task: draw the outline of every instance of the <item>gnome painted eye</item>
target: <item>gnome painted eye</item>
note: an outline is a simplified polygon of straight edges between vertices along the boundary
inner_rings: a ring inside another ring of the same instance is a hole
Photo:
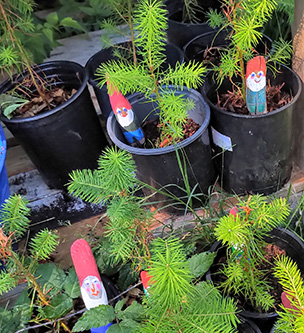
[[[127,112],[127,110],[124,106],[123,108],[123,111],[126,112]]]
[[[251,73],[251,78],[254,79],[255,77],[255,73],[253,73],[255,72]]]
[[[259,71],[258,73],[258,77],[259,75],[260,77],[264,75],[263,71]]]

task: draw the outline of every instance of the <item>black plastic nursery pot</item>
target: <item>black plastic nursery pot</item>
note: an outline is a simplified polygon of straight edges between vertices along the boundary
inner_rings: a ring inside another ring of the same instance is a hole
[[[182,175],[178,164],[177,155],[177,151],[182,161],[186,160],[186,165],[188,178],[191,188],[198,184],[197,191],[207,196],[209,187],[214,184],[215,179],[215,175],[211,159],[211,151],[208,130],[208,126],[210,118],[210,111],[207,104],[199,93],[192,89],[188,90],[185,86],[182,90],[178,87],[169,86],[168,91],[172,90],[179,94],[192,99],[195,103],[195,108],[188,112],[190,118],[194,120],[201,127],[193,135],[178,144],[167,147],[151,149],[138,148],[128,145],[116,120],[113,114],[108,118],[107,125],[108,134],[115,145],[131,153],[136,165],[138,179],[158,189],[170,184],[166,189],[180,198],[185,196],[185,193],[176,186],[185,188]],[[128,99],[141,124],[144,120],[152,120],[158,118],[158,111],[155,103],[149,102],[139,94],[135,94]],[[169,198],[158,193],[153,197],[153,201],[164,201]],[[146,193],[151,194],[148,190]]]
[[[169,42],[177,46],[182,49],[184,46],[186,44],[195,37],[202,34],[213,30],[206,21],[205,14],[210,8],[215,9],[220,9],[221,4],[219,0],[200,0],[199,4],[202,10],[196,14],[197,18],[200,23],[195,23],[183,22],[183,8],[182,6],[183,2],[177,2],[176,6],[174,11],[172,1],[167,1],[167,7],[169,10],[169,14],[167,36]]]
[[[248,319],[242,318],[244,317],[239,317],[240,321],[240,322],[237,326],[237,332],[242,333],[262,333],[262,332],[258,326],[252,321]]]
[[[70,89],[74,88],[78,91],[67,101],[61,105],[53,109],[28,118],[19,118],[7,119],[1,112],[0,119],[12,133],[26,152],[48,185],[55,188],[63,188],[68,181],[70,171],[77,169],[93,169],[97,167],[97,160],[101,153],[103,148],[107,145],[107,141],[103,132],[98,118],[91,100],[87,86],[88,76],[83,67],[77,63],[66,61],[53,61],[35,67],[36,73],[45,80],[52,80],[50,85],[62,86]],[[0,87],[0,93],[9,92],[16,84],[7,79]],[[22,75],[14,77],[14,82],[22,82]]]
[[[269,69],[267,73],[267,78],[272,85],[280,85],[284,83],[282,90],[290,92],[293,98],[291,102],[280,108],[269,113],[255,116],[236,114],[220,108],[216,106],[218,95],[232,89],[230,81],[225,79],[219,90],[211,75],[208,75],[206,82],[202,88],[202,92],[210,106],[211,114],[211,127],[215,167],[220,177],[221,185],[227,192],[241,194],[252,193],[270,194],[280,189],[290,178],[292,167],[292,156],[295,142],[293,120],[295,115],[294,107],[301,93],[301,82],[296,73],[282,64],[275,78]]]
[[[204,54],[207,48],[225,48],[230,44],[229,37],[229,31],[225,29],[221,30],[217,29],[212,31],[207,32],[195,37],[186,44],[185,44],[183,49],[185,57],[185,61],[195,60],[200,62],[204,60]],[[257,54],[266,55],[272,52],[272,40],[267,36],[263,35],[256,47]]]
[[[87,72],[89,76],[89,82],[93,88],[98,102],[101,110],[103,119],[106,120],[112,111],[112,108],[109,99],[106,86],[98,87],[95,74],[100,64],[107,62],[111,60],[118,60],[113,54],[114,49],[117,48],[125,51],[121,51],[126,53],[126,55],[132,56],[132,54],[125,50],[131,50],[131,42],[124,42],[109,48],[103,49],[93,55],[87,62],[85,67]],[[174,67],[177,62],[182,63],[184,59],[183,52],[179,48],[174,45],[170,44],[166,44],[165,55],[166,53],[166,60],[163,67],[165,71],[168,67],[168,65]]]
[[[303,259],[304,255],[304,245],[302,241],[296,234],[289,230],[281,228],[275,228],[268,234],[270,235],[264,238],[267,243],[271,243],[276,245],[282,249],[286,251],[286,255],[290,257],[294,262],[296,262],[303,275],[304,273],[304,263]],[[275,321],[278,317],[278,313],[274,312],[262,313],[243,310],[240,313],[241,316],[252,321],[258,325],[262,332],[270,332],[271,329]],[[217,255],[211,268],[206,274],[206,280],[214,280],[214,274],[220,271],[222,263],[219,263],[219,259],[226,254],[226,247],[223,247],[221,242],[217,241],[213,245],[210,250],[210,252],[217,252]]]

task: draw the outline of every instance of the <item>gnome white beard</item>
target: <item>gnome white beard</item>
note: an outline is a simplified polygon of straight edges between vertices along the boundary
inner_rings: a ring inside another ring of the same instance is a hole
[[[130,125],[134,120],[134,115],[132,109],[127,110],[128,114],[124,117],[118,113],[117,116],[118,116],[118,120],[120,124],[122,127],[126,127]]]
[[[264,74],[260,79],[259,78],[257,83],[256,79],[257,80],[256,76],[255,78],[251,78],[251,76],[250,74],[246,81],[247,87],[249,89],[254,92],[257,92],[263,89],[266,85],[266,78]]]

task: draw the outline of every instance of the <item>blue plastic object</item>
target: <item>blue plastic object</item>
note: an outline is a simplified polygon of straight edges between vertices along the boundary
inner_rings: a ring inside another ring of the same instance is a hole
[[[109,323],[108,325],[96,328],[95,327],[91,328],[91,333],[103,333],[107,332],[108,329],[112,324],[113,323]]]
[[[8,179],[5,163],[7,145],[5,137],[4,132],[1,126],[0,127],[0,209],[4,201],[10,196]]]

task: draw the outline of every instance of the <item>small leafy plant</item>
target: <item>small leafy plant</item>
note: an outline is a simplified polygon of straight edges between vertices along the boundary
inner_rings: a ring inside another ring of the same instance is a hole
[[[266,243],[263,238],[274,228],[283,223],[284,219],[289,215],[289,208],[286,199],[281,198],[273,200],[269,202],[266,197],[255,195],[240,201],[234,210],[235,214],[230,213],[220,219],[215,229],[215,235],[218,240],[222,241],[223,245],[227,247],[227,263],[221,271],[227,279],[221,283],[221,288],[229,294],[241,295],[252,304],[253,307],[260,311],[266,311],[272,307],[275,302],[269,293],[271,287],[265,279],[265,273],[260,267],[266,260],[264,256]]]
[[[161,135],[161,142],[166,138],[170,143],[179,141],[183,136],[183,125],[188,117],[187,111],[194,108],[194,101],[184,98],[184,96],[175,94],[174,89],[169,89],[165,86],[169,84],[190,88],[196,88],[202,84],[202,76],[206,71],[205,67],[201,64],[191,62],[187,64],[177,64],[175,68],[170,67],[163,72],[162,67],[165,60],[164,52],[165,46],[167,23],[166,11],[160,0],[140,0],[134,9],[133,20],[134,28],[137,34],[134,40],[138,56],[137,63],[127,63],[123,61],[112,61],[101,65],[97,71],[97,75],[99,78],[99,85],[102,86],[108,82],[109,94],[113,94],[115,86],[124,95],[130,93],[140,92],[145,94],[146,98],[156,102],[160,111],[159,115]]]
[[[279,282],[282,286],[287,298],[288,298],[290,305],[288,308],[281,304],[281,311],[278,310],[279,318],[275,325],[275,332],[298,333],[303,332],[304,322],[304,285],[300,270],[297,266],[290,258],[286,256],[281,256],[276,262],[274,269],[274,275],[278,278]]]
[[[245,96],[246,80],[245,75],[245,63],[258,53],[255,49],[262,38],[261,30],[263,26],[271,17],[277,6],[276,0],[222,0],[222,13],[218,13],[214,11],[210,11],[208,20],[212,27],[217,27],[221,26],[221,29],[228,29],[230,45],[222,55],[220,66],[214,66],[214,71],[218,82],[220,85],[227,76],[244,100]],[[273,47],[274,52],[268,55],[267,61],[268,67],[275,71],[275,65],[279,62],[283,63],[289,61],[292,51],[292,47],[291,42],[286,42],[281,37],[278,41],[274,42]],[[232,77],[238,77],[241,81],[241,85],[236,84]]]
[[[58,243],[58,236],[46,229],[39,232],[32,240],[30,244],[30,251],[31,255],[30,260],[25,260],[25,256],[19,256],[13,249],[13,243],[19,240],[21,236],[23,236],[29,225],[29,220],[28,218],[30,211],[27,206],[27,202],[18,195],[14,195],[4,204],[1,213],[1,219],[3,223],[3,226],[0,230],[0,249],[1,259],[6,265],[8,269],[6,270],[2,270],[0,274],[0,293],[8,292],[11,289],[17,285],[20,280],[25,279],[28,281],[29,286],[33,288],[37,293],[39,298],[43,305],[48,305],[48,298],[41,288],[42,287],[38,284],[34,275],[39,260],[47,259],[54,250]]]
[[[73,332],[83,331],[91,328],[94,322],[94,327],[105,325],[114,320],[114,324],[108,328],[109,333],[119,330],[125,332],[192,332],[200,330],[210,333],[223,332],[235,332],[234,328],[238,321],[236,314],[236,305],[232,300],[223,298],[215,287],[210,283],[204,282],[194,285],[195,278],[204,274],[210,266],[215,254],[205,252],[198,254],[204,263],[200,270],[194,268],[194,262],[199,263],[197,258],[187,260],[184,248],[180,240],[173,238],[165,239],[157,238],[151,244],[151,257],[147,262],[149,273],[152,277],[152,283],[148,290],[148,296],[143,299],[143,306],[134,301],[129,307],[125,307],[125,300],[119,301],[114,308],[108,305],[88,310],[79,320],[73,328]]]

